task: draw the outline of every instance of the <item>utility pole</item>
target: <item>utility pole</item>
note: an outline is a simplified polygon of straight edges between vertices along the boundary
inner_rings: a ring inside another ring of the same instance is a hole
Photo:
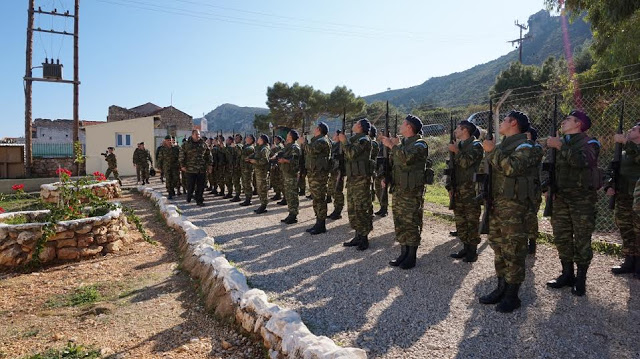
[[[40,6],[35,10],[35,0],[29,0],[26,51],[26,62],[24,82],[25,94],[25,173],[27,177],[31,177],[32,171],[32,86],[34,81],[64,83],[74,85],[73,102],[73,140],[74,144],[79,141],[79,82],[78,62],[79,4],[80,0],[75,0],[74,15],[70,14],[69,11],[64,12],[58,12],[56,8],[51,11],[43,11]],[[50,64],[47,58],[41,66],[33,67],[33,32],[39,32],[74,37],[74,80],[64,80],[62,77],[62,69],[63,65],[59,63],[59,58],[56,64],[52,56]],[[73,18],[74,22],[74,32],[60,31],[52,29],[46,30],[39,27],[34,29],[34,18],[36,14],[48,16],[57,16],[69,18]],[[34,68],[43,68],[43,77],[34,77],[32,72]],[[79,166],[77,163],[76,168],[76,174],[79,174]]]
[[[518,44],[519,52],[519,62],[522,63],[522,50],[523,42],[531,38],[528,34],[523,39],[523,30],[527,30],[528,28],[525,24],[521,24],[516,20],[514,24],[518,27],[520,31],[520,35],[518,39],[507,41],[513,45]]]

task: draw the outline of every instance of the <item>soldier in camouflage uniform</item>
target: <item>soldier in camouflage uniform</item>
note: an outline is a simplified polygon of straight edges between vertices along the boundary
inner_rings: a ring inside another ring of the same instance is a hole
[[[283,186],[284,186],[282,173],[276,158],[280,152],[284,149],[283,140],[281,136],[274,136],[274,144],[271,151],[271,161],[270,172],[269,177],[271,185],[274,190],[275,194],[271,199],[271,200],[275,201],[283,199],[281,195],[283,190]]]
[[[371,125],[368,119],[364,118],[353,124],[352,132],[355,133],[348,140],[344,134],[339,135],[339,139],[341,143],[341,148],[345,156],[346,162],[347,190],[347,207],[350,225],[355,231],[355,237],[350,241],[342,243],[346,247],[357,246],[357,250],[365,250],[369,247],[368,236],[372,229],[372,216],[373,212],[371,196],[371,177],[372,173],[371,152],[371,140],[368,135]]]
[[[572,293],[577,296],[583,296],[586,291],[586,276],[593,254],[591,246],[591,237],[595,227],[595,205],[597,201],[597,195],[596,191],[600,188],[602,179],[598,165],[598,159],[601,146],[599,142],[585,133],[591,126],[591,119],[583,112],[574,110],[561,123],[563,137],[549,137],[546,146],[557,149],[555,169],[557,189],[553,203],[551,222],[553,229],[554,238],[562,266],[562,273],[558,278],[547,283],[550,288],[561,288],[567,286],[572,286]],[[577,272],[574,276],[574,262],[577,266]]]
[[[292,130],[288,134],[286,140],[286,145],[282,151],[278,159],[278,163],[282,172],[284,187],[283,191],[284,195],[284,200],[287,204],[289,213],[287,217],[280,221],[286,224],[292,224],[297,223],[297,219],[299,203],[298,188],[297,183],[299,172],[299,158],[301,155],[301,151],[300,147],[296,142],[299,137],[298,131]]]
[[[168,194],[168,199],[172,199],[176,194],[175,189],[179,180],[179,157],[180,151],[179,147],[172,145],[171,136],[166,136],[164,140],[163,145],[159,148],[157,158],[157,163],[161,170],[162,175],[166,178],[165,184]]]
[[[248,161],[253,155],[255,151],[254,141],[255,141],[254,135],[250,134],[246,136],[245,143],[242,149],[241,158],[242,181],[242,185],[245,196],[245,201],[239,204],[242,206],[247,206],[251,205],[251,200],[253,193],[252,181],[253,175],[253,165]]]
[[[212,137],[209,138],[203,137],[208,148],[211,153],[212,161],[212,168],[216,168],[216,161],[217,159],[216,154],[218,149],[215,145],[215,139]],[[211,194],[217,194],[217,184],[215,181],[214,171],[212,171],[207,173],[207,176],[205,188],[210,191]]]
[[[268,171],[270,164],[269,160],[270,156],[269,138],[266,134],[262,134],[259,138],[254,153],[249,157],[249,161],[254,167],[254,171],[256,179],[256,186],[261,205],[254,211],[257,214],[261,214],[267,212],[266,208],[268,203]]]
[[[233,137],[229,136],[226,140],[226,144],[224,148],[225,160],[224,181],[226,188],[226,195],[222,198],[227,199],[233,199],[233,177],[232,177],[234,157],[234,150],[232,147],[234,141]]]
[[[236,133],[234,142],[231,146],[231,151],[233,155],[232,168],[231,174],[233,186],[235,190],[235,196],[229,202],[241,202],[240,195],[242,191],[241,184],[242,175],[241,164],[242,151],[243,147],[242,140],[242,136]]]
[[[501,123],[498,130],[500,135],[505,136],[500,144],[496,145],[494,140],[484,140],[483,144],[488,164],[493,168],[492,183],[492,190],[493,206],[489,209],[489,243],[494,252],[494,262],[496,274],[498,278],[498,287],[487,295],[480,297],[479,301],[483,304],[498,304],[495,310],[505,313],[511,312],[520,307],[521,303],[518,295],[519,289],[525,277],[525,263],[527,252],[527,243],[528,235],[525,221],[533,201],[532,177],[530,168],[532,146],[528,141],[526,133],[530,126],[529,118],[524,113],[517,111],[511,111]]]
[[[226,144],[223,136],[217,136],[216,139],[217,146],[216,159],[214,170],[215,181],[221,190],[217,193],[215,193],[216,196],[220,196],[224,198],[225,194],[226,178],[227,158],[228,160]]]
[[[371,189],[370,187],[372,201],[376,200],[376,192],[374,184],[376,175],[375,172],[377,163],[377,159],[380,153],[381,147],[377,140],[377,128],[372,124],[368,134],[371,141],[371,148],[372,146],[370,158],[372,167],[371,184]]]
[[[180,169],[186,173],[187,185],[187,203],[191,202],[192,197],[194,197],[198,206],[204,206],[204,199],[203,195],[206,177],[206,173],[211,170],[211,153],[206,145],[205,141],[201,139],[199,130],[193,130],[192,135],[185,143],[182,147],[179,154]]]
[[[393,208],[393,217],[396,240],[401,246],[401,255],[388,263],[392,266],[398,266],[402,269],[415,268],[417,249],[420,244],[423,219],[423,213],[425,185],[425,172],[428,160],[428,145],[421,136],[423,123],[419,118],[413,115],[408,115],[399,128],[403,139],[380,136],[381,144],[390,149],[393,160],[393,184],[382,182],[383,187],[394,185]]]
[[[473,123],[465,120],[460,122],[454,131],[456,142],[448,145],[448,149],[453,155],[453,161],[454,167],[449,169],[454,173],[455,184],[447,183],[446,187],[454,201],[454,214],[457,234],[463,245],[463,249],[451,255],[452,258],[461,259],[465,262],[475,262],[477,258],[477,247],[480,243],[479,228],[480,204],[476,197],[476,188],[473,178],[481,164],[484,152],[481,142],[477,140],[480,132]]]
[[[616,134],[614,137],[615,142],[623,146],[623,151],[619,165],[619,177],[615,183],[610,179],[605,187],[606,194],[610,196],[615,196],[615,220],[620,232],[623,241],[622,252],[624,256],[624,262],[620,265],[613,267],[611,271],[615,274],[635,273],[637,278],[640,278],[640,215],[633,210],[634,192],[637,183],[640,177],[640,123],[638,123],[625,134]],[[608,169],[612,172],[613,168]]]
[[[142,178],[142,183],[145,184],[145,183],[149,184],[149,164],[152,160],[149,150],[144,148],[144,142],[140,142],[137,147],[133,154],[133,163],[136,168],[137,180],[137,184]]]
[[[525,221],[527,225],[528,241],[528,253],[533,255],[536,251],[536,242],[539,234],[538,215],[542,200],[542,189],[540,176],[542,163],[542,159],[544,155],[544,151],[541,145],[537,142],[538,134],[536,129],[530,126],[527,136],[529,142],[532,146],[531,152],[530,177],[533,178],[533,202],[529,212]]]
[[[312,197],[314,211],[316,218],[316,222],[314,226],[306,230],[313,235],[324,233],[326,232],[327,205],[326,200],[327,184],[330,167],[331,143],[327,136],[328,131],[328,127],[324,122],[320,122],[314,130],[314,136],[308,144],[303,136],[298,140],[305,153],[305,164],[309,181],[309,186]]]
[[[376,165],[375,172],[373,177],[374,183],[374,190],[377,198],[380,205],[380,210],[374,213],[376,216],[385,217],[388,215],[388,186],[383,187],[382,184],[385,178],[384,167],[383,168],[385,159],[384,154],[384,148],[380,145],[376,159]],[[389,133],[384,135],[389,136]]]
[[[105,160],[108,164],[108,168],[105,173],[105,178],[109,178],[110,174],[113,173],[116,180],[118,180],[119,184],[122,185],[117,168],[117,161],[116,156],[114,152],[114,147],[108,147],[107,151],[108,153],[106,157],[105,155]]]
[[[158,160],[160,151],[162,150],[164,146],[164,142],[159,146],[157,148],[155,154],[156,165],[160,166],[160,162]],[[162,172],[161,166],[159,169],[160,171],[160,176],[161,183],[164,183],[164,175]]]
[[[344,168],[340,169],[340,163],[341,159],[344,155],[340,149],[340,142],[338,137],[342,132],[341,130],[337,130],[335,135],[332,140],[331,157],[331,168],[329,177],[327,193],[329,198],[333,197],[333,204],[334,210],[327,218],[335,220],[342,218],[341,213],[344,207],[345,200],[343,190],[344,192],[344,172],[343,174]]]

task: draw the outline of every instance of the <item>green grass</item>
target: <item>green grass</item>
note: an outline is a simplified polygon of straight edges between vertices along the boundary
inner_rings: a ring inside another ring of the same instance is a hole
[[[100,353],[97,349],[87,348],[81,345],[77,345],[73,343],[68,343],[64,348],[60,349],[50,349],[45,352],[23,357],[23,359],[78,359],[82,358],[85,359],[89,359],[100,358]]]
[[[23,215],[16,215],[3,221],[3,223],[10,225],[24,224],[27,223],[27,217]]]
[[[0,207],[6,212],[11,212],[31,210],[42,209],[38,198],[33,198],[29,197],[27,198],[23,198],[15,196],[7,195],[2,195],[0,198]]]
[[[425,197],[424,197],[426,202],[432,203],[444,206],[449,206],[449,196],[448,192],[444,186],[437,184],[433,184],[435,185],[430,185],[426,186]]]
[[[76,289],[70,294],[56,296],[50,299],[45,302],[45,307],[50,308],[83,306],[100,301],[102,296],[96,285],[90,285],[88,286],[83,286]]]

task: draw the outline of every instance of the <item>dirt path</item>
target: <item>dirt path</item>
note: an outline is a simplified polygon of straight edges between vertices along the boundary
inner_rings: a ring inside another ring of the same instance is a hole
[[[252,340],[243,336],[230,325],[207,315],[198,294],[197,285],[187,274],[180,271],[176,249],[178,234],[169,229],[151,203],[139,195],[125,194],[122,202],[134,207],[157,246],[140,240],[119,253],[81,262],[56,266],[29,274],[0,274],[0,358],[19,358],[52,348],[62,348],[69,341],[101,350],[105,357],[120,358],[264,358],[263,348]],[[140,234],[132,227],[129,234],[140,239]]]

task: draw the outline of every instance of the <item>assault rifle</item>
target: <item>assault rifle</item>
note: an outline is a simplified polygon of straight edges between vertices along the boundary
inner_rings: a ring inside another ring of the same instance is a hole
[[[383,148],[382,167],[382,172],[385,184],[385,188],[382,192],[382,196],[386,199],[391,192],[393,184],[393,180],[391,170],[392,170],[390,160],[390,152],[388,147],[384,146]],[[386,104],[385,125],[385,136],[390,137],[389,128],[389,105],[388,100]],[[396,122],[397,120],[397,113],[396,115]]]
[[[299,162],[300,171],[300,175],[302,176],[306,175],[307,171],[306,172],[305,153],[304,146],[301,146],[301,154]],[[301,134],[304,139],[305,137],[305,141],[307,140],[306,138],[306,134],[305,130],[306,126],[306,120],[304,116],[303,115],[302,124],[302,132]]]
[[[338,147],[338,152],[335,156],[338,161],[338,168],[339,174],[335,185],[336,187],[336,192],[341,188],[343,188],[344,180],[345,175],[346,177],[346,160],[342,146],[342,143]],[[343,110],[342,129],[342,134],[346,136],[346,106]]]
[[[543,212],[543,217],[551,217],[554,197],[557,191],[556,176],[556,160],[557,150],[554,148],[549,148],[549,153],[548,160],[542,164],[542,170],[546,172],[548,177],[542,186],[543,188],[547,187],[547,194],[545,202],[545,208]],[[557,95],[554,99],[554,112],[552,120],[551,118],[550,134],[551,138],[557,136]]]
[[[445,169],[444,173],[448,176],[449,182],[449,189],[451,192],[449,206],[450,211],[455,209],[455,195],[457,187],[456,183],[455,168],[455,153],[450,152],[448,163],[449,167]],[[455,128],[455,123],[452,115],[451,114],[450,125],[450,143],[455,145],[455,136],[454,132]]]
[[[611,169],[611,181],[612,187],[616,192],[613,196],[610,197],[608,207],[613,210],[615,208],[615,204],[618,190],[619,190],[618,185],[620,177],[620,167],[622,155],[622,144],[616,142],[615,147],[614,158],[610,165]],[[621,106],[621,110],[618,127],[617,134],[622,134],[624,125],[624,100]]]
[[[489,214],[493,206],[492,187],[492,174],[493,170],[491,164],[487,163],[487,170],[486,174],[475,174],[475,181],[481,183],[480,195],[477,197],[484,199],[484,210],[481,221],[479,231],[482,234],[489,234]],[[494,138],[493,134],[494,130],[493,125],[493,117],[492,100],[490,100],[489,105],[490,108],[489,113],[486,140],[493,140]]]

